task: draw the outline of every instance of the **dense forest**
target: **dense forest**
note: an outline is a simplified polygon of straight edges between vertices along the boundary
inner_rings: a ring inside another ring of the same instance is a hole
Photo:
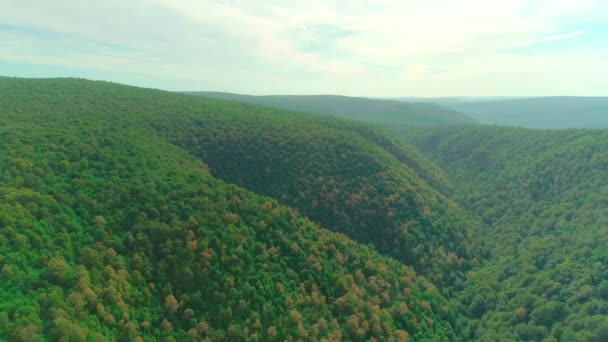
[[[311,118],[270,109],[106,83],[71,79],[32,80],[1,78],[0,193],[0,267],[2,271],[0,298],[0,337],[18,341],[57,340],[257,340],[321,339],[378,340],[448,340],[458,338],[465,323],[446,297],[451,288],[463,284],[465,274],[476,262],[467,218],[455,204],[428,184],[445,182],[440,171],[413,150],[368,127],[334,119]],[[311,165],[279,161],[291,156]],[[264,189],[251,182],[260,177],[265,180]],[[255,193],[236,185],[251,186]],[[227,183],[211,174],[235,183]]]
[[[519,340],[538,341],[608,341],[608,183],[608,130],[535,130],[486,126],[466,128],[441,128],[401,132],[401,136],[413,142],[444,169],[454,184],[454,199],[484,221],[485,229],[477,235],[487,243],[492,253],[491,257],[472,273],[461,296],[462,311],[469,315],[474,339],[500,341]]]
[[[213,174],[229,182],[277,199],[297,209],[302,213],[324,226],[343,233],[359,242],[372,243],[383,253],[401,260],[441,283],[448,277],[450,281],[463,277],[462,272],[470,268],[472,252],[468,237],[472,234],[461,210],[438,191],[433,190],[413,170],[420,168],[417,155],[411,155],[398,144],[385,141],[393,147],[392,154],[366,137],[374,131],[359,130],[358,125],[315,117],[305,117],[250,107],[246,116],[218,115],[207,115],[206,120],[186,125],[187,132],[162,124],[160,134],[204,160]],[[415,169],[403,164],[414,160]],[[227,103],[213,103],[225,109]],[[240,113],[243,107],[236,107],[234,113]],[[209,107],[210,112],[219,113],[213,107]],[[403,156],[405,161],[399,162],[398,156]],[[428,175],[430,179],[443,177]]]
[[[430,120],[424,125],[406,112],[390,112],[391,101],[333,97],[276,97],[292,107],[249,101],[222,94],[218,99],[77,79],[0,79],[0,340],[19,341],[201,341],[343,340],[364,341],[608,341],[608,184],[608,131],[599,130],[537,130],[480,125],[448,109],[445,122],[414,106],[407,109]]]

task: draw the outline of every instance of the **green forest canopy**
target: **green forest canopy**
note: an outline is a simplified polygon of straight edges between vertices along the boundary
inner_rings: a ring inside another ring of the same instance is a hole
[[[360,340],[605,341],[608,337],[608,240],[607,132],[599,130],[544,131],[488,126],[425,127],[413,125],[388,125],[401,141],[365,123],[260,106],[78,79],[31,80],[0,77],[0,288],[0,338],[19,341],[68,340],[321,340]]]
[[[330,118],[323,126],[309,118],[270,109],[106,83],[71,79],[32,80],[1,78],[0,83],[0,164],[5,165],[0,174],[0,272],[0,336],[13,340],[152,340],[241,339],[260,340],[311,339],[394,340],[417,339],[449,340],[458,336],[464,323],[445,297],[452,283],[461,283],[465,272],[475,263],[465,218],[455,204],[430,187],[424,179],[442,184],[441,172],[430,167],[430,175],[422,175],[407,165],[432,165],[421,156],[367,127]],[[244,184],[270,168],[278,182],[266,192],[279,200],[264,197],[213,177],[214,173]],[[324,160],[301,175],[269,157],[293,145],[307,144],[297,157],[305,161]],[[327,227],[377,247],[384,255],[323,228],[279,202],[288,203],[310,214],[313,221],[335,223]],[[298,183],[301,194],[292,194],[280,177],[283,173]],[[441,289],[415,271],[445,284]],[[317,215],[312,206],[328,207]],[[213,161],[211,171],[204,161]],[[405,266],[390,255],[410,264]]]
[[[533,341],[608,341],[608,186],[606,182],[608,170],[608,130],[536,130],[490,126],[460,128],[439,128],[402,132],[402,137],[414,143],[444,169],[454,184],[454,199],[486,224],[483,232],[478,234],[492,251],[491,258],[475,271],[468,280],[460,299],[476,339],[500,341],[516,340]]]

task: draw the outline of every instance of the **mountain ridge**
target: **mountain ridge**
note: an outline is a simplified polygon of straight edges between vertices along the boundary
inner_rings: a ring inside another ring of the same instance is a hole
[[[287,110],[335,116],[341,118],[352,119],[380,125],[402,124],[425,125],[452,124],[457,125],[468,125],[476,123],[473,119],[462,113],[430,103],[405,103],[397,101],[373,99],[338,95],[278,95],[256,96],[217,92],[184,92],[190,95],[212,97],[235,101],[254,103]]]
[[[536,97],[516,99],[502,99],[448,103],[442,103],[453,109],[465,112],[473,117],[481,123],[513,126],[529,128],[546,129],[587,128],[608,128],[608,97],[553,96],[548,97]]]

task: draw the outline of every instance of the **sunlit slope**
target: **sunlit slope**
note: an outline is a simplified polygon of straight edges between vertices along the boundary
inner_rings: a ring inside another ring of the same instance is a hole
[[[261,194],[270,196],[296,208],[302,213],[329,229],[343,233],[360,242],[371,243],[382,253],[398,258],[441,283],[443,278],[456,279],[470,266],[473,253],[470,232],[458,207],[428,185],[410,165],[422,166],[430,163],[408,149],[399,148],[400,144],[394,143],[390,154],[385,147],[391,140],[372,130],[366,132],[360,125],[325,117],[303,115],[251,105],[207,99],[105,83],[76,80],[17,81],[30,94],[36,93],[36,87],[47,89],[32,95],[33,108],[39,106],[58,111],[56,117],[88,118],[104,116],[115,127],[142,126],[190,152],[208,164],[213,175]],[[8,90],[15,91],[20,85],[15,85]],[[31,120],[39,120],[34,113]],[[70,96],[75,90],[78,96]],[[48,108],[55,101],[56,105]]]
[[[400,101],[329,95],[290,95],[254,96],[216,92],[190,92],[186,94],[264,105],[282,109],[310,113],[329,115],[340,118],[351,119],[385,126],[398,125],[418,126],[437,125],[471,125],[477,122],[466,114],[432,103],[408,103]]]
[[[454,183],[456,199],[485,221],[486,229],[480,236],[485,237],[493,252],[492,259],[476,271],[467,284],[463,299],[476,331],[475,339],[516,340],[539,340],[553,337],[565,341],[603,341],[608,339],[608,186],[608,130],[579,130],[547,131],[494,127],[478,127],[467,129],[432,129],[410,132],[407,136],[429,156],[444,168]]]
[[[332,119],[308,118],[275,110],[99,82],[70,79],[33,80],[2,78],[0,82],[0,199],[0,288],[0,337],[11,340],[60,339],[78,340],[191,339],[232,340],[236,339],[267,340],[339,338],[358,340],[451,339],[460,334],[463,323],[434,285],[388,255],[394,255],[440,283],[457,278],[470,267],[468,233],[458,208],[401,161],[406,150],[387,151],[361,127]],[[288,204],[332,230],[343,232],[360,241],[372,244],[385,255],[324,229],[280,203]],[[270,199],[215,178],[211,174],[277,199]]]
[[[151,126],[164,122],[192,124],[202,117],[211,122],[203,102],[162,92],[77,80],[25,80],[1,79],[0,88],[0,201],[0,338],[11,340],[178,340],[279,340],[292,339],[405,340],[449,340],[459,332],[456,315],[434,286],[397,261],[322,228],[274,200],[256,194],[212,177],[206,165],[183,149],[170,143]]]

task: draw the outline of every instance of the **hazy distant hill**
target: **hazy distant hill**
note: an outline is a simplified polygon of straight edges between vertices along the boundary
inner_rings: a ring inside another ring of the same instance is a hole
[[[563,128],[608,128],[608,97],[541,97],[537,98],[509,99],[497,99],[473,101],[458,100],[437,102],[444,106],[469,114],[481,123],[485,123],[532,128],[548,128],[552,129]]]
[[[455,104],[468,103],[482,102],[493,101],[510,100],[530,98],[532,97],[521,97],[499,96],[490,97],[476,96],[478,97],[470,96],[457,96],[455,97],[411,97],[389,98],[380,98],[382,99],[393,100],[405,102],[418,102],[433,103],[448,107]]]
[[[400,101],[373,99],[332,95],[312,95],[308,96],[298,95],[254,96],[216,92],[188,92],[187,94],[242,102],[260,104],[282,109],[335,116],[336,117],[357,120],[380,125],[414,125],[418,126],[437,125],[466,125],[475,124],[475,120],[463,113],[431,103],[408,103]]]

